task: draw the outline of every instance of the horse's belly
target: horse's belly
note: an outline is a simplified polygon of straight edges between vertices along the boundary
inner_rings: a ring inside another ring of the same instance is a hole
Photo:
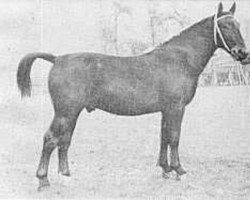
[[[144,97],[138,97],[131,95],[127,95],[129,96],[122,95],[118,96],[113,94],[109,94],[101,97],[97,102],[96,108],[115,114],[120,115],[125,115],[130,116],[139,115],[156,112],[160,111],[160,106],[158,102],[158,98],[157,97],[145,95]]]

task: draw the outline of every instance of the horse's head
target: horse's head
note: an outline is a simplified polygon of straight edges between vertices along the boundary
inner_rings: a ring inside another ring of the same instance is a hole
[[[231,8],[228,12],[224,12],[222,3],[219,4],[219,5],[217,14],[215,14],[214,19],[214,41],[217,46],[217,47],[221,48],[225,50],[232,55],[233,58],[239,61],[243,60],[247,56],[245,44],[241,34],[239,24],[234,17],[234,15],[236,8],[236,4],[234,3]]]

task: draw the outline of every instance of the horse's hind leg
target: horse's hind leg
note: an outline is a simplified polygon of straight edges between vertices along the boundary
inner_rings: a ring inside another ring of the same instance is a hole
[[[64,152],[59,154],[61,154],[59,162],[62,170],[65,172],[63,173],[68,173],[68,169],[67,158],[67,150],[64,149],[68,149],[69,144],[67,139],[72,133],[75,126],[76,117],[71,117],[68,115],[59,115],[55,112],[55,116],[49,129],[45,134],[44,137],[44,142],[43,146],[42,153],[36,175],[39,180],[39,186],[38,190],[40,190],[45,187],[49,185],[49,182],[47,177],[48,171],[49,162],[51,154],[56,147],[59,146],[61,150],[58,151],[60,152]]]
[[[77,118],[74,116],[70,116],[65,122],[66,128],[63,132],[59,142],[58,145],[58,157],[59,161],[58,166],[58,173],[59,173],[65,176],[70,176],[70,173],[68,163],[68,150],[71,142],[72,136],[76,123]]]
[[[58,135],[59,129],[55,129],[56,126],[59,127],[59,120],[55,117],[52,122],[51,126],[47,132],[45,134],[43,140],[43,147],[41,156],[38,168],[36,174],[36,175],[39,180],[39,186],[38,190],[40,190],[45,187],[48,186],[49,186],[49,182],[47,178],[49,162],[51,154],[53,151],[57,146],[59,140]]]

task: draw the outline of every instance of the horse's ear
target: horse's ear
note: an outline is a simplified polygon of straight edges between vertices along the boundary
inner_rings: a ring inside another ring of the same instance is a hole
[[[217,14],[222,14],[223,10],[223,7],[222,2],[220,2],[218,7],[218,11]]]
[[[230,9],[231,14],[232,12],[232,15],[234,15],[236,8],[236,4],[235,1]]]

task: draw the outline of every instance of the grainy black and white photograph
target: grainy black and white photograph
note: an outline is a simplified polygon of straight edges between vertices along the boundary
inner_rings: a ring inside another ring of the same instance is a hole
[[[250,1],[244,0],[73,0],[0,0],[0,121],[1,127],[0,138],[0,199],[132,199],[173,200],[246,200],[250,199]]]

